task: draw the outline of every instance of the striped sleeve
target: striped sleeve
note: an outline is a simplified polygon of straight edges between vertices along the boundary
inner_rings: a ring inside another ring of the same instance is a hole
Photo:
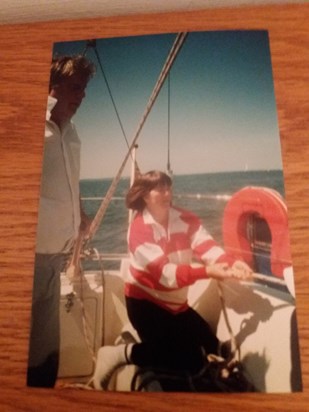
[[[207,265],[215,263],[221,263],[226,262],[230,264],[234,261],[213,238],[207,230],[203,226],[199,218],[195,215],[189,212],[188,211],[184,218],[188,223],[190,228],[189,232],[191,240],[191,246],[195,256],[198,260],[203,262]]]

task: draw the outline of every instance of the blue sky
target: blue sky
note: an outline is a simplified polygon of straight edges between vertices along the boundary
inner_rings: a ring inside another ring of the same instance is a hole
[[[172,68],[170,75],[170,150],[171,166],[175,175],[184,174],[244,170],[282,169],[282,165],[268,36],[266,31],[221,31],[215,32],[195,32],[189,34]],[[177,34],[164,34],[108,39],[97,39],[97,49],[129,143],[132,140],[151,93],[174,40]],[[81,178],[96,178],[111,177],[115,175],[126,153],[127,149],[104,79],[98,67],[96,76],[90,81],[83,104],[74,118],[82,143]],[[141,170],[145,172],[151,169],[166,170],[167,161],[168,121],[168,95],[166,82],[146,122],[138,141],[137,161]],[[75,54],[84,52],[86,41],[55,43],[53,51],[59,54]],[[90,49],[86,56],[98,66],[94,51]],[[129,164],[123,175],[128,175],[130,170]]]

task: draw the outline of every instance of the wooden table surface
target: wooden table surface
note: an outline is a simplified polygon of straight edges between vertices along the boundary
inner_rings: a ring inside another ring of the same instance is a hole
[[[286,6],[248,7],[159,15],[144,15],[125,17],[0,26],[0,155],[0,316],[0,403],[2,411],[78,411],[91,410],[114,411],[118,410],[157,411],[170,411],[174,408],[181,411],[240,411],[244,410],[301,411],[309,410],[309,324],[307,320],[309,309],[309,261],[308,257],[309,231],[309,123],[308,119],[309,97],[308,83],[309,71],[309,4]],[[70,389],[34,389],[25,387],[35,237],[42,152],[45,109],[52,46],[52,42],[92,38],[147,34],[151,33],[222,29],[265,29],[269,31],[286,188],[292,251],[295,275],[300,343],[304,389],[302,393],[286,394],[235,394],[229,395],[108,393]]]

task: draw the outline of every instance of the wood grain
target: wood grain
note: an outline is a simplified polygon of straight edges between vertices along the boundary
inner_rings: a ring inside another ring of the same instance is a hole
[[[236,411],[247,410],[298,411],[307,410],[309,403],[309,324],[306,319],[309,308],[309,263],[307,257],[309,238],[309,154],[308,123],[309,3],[289,6],[247,7],[232,9],[206,10],[202,12],[177,13],[42,23],[0,26],[1,57],[0,62],[0,152],[1,156],[0,167],[0,280],[0,404],[3,411],[79,410],[126,411],[170,411],[177,408],[182,411],[208,410],[213,412],[225,410]],[[221,29],[267,29],[269,33],[281,140],[293,257],[296,281],[297,302],[304,391],[289,395],[275,394],[221,395],[167,394],[102,393],[91,391],[57,389],[49,390],[25,388],[25,377],[27,359],[34,250],[42,152],[45,107],[52,43],[58,41],[154,33]]]

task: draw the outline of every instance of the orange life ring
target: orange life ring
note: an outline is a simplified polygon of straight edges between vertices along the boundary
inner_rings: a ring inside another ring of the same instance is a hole
[[[251,216],[256,216],[265,220],[269,227],[271,235],[271,250],[270,257],[272,274],[281,278],[283,277],[283,272],[286,267],[291,265],[291,258],[288,225],[287,210],[286,205],[279,193],[272,189],[261,187],[246,187],[235,193],[229,201],[224,211],[223,220],[223,239],[225,250],[230,253],[238,259],[242,259],[252,267],[253,263],[253,254],[249,238],[248,240],[247,229],[248,221]]]

